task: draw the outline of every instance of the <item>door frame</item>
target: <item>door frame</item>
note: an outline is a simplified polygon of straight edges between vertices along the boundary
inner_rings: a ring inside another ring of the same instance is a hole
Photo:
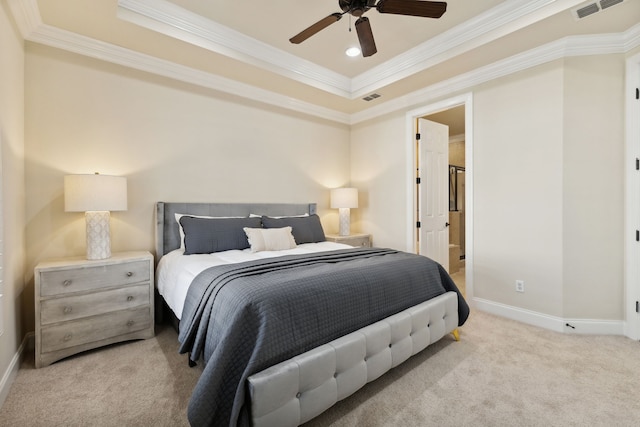
[[[626,133],[625,137],[626,141],[625,166],[626,181],[625,190],[625,264],[624,277],[625,297],[624,310],[625,314],[624,335],[635,340],[640,340],[640,315],[636,311],[636,301],[640,301],[640,267],[637,262],[640,258],[640,244],[636,240],[636,233],[640,228],[640,173],[636,168],[636,159],[640,159],[640,100],[635,99],[636,90],[640,87],[640,53],[627,58],[626,69]]]
[[[415,139],[417,119],[421,117],[439,112],[463,105],[465,106],[465,280],[466,300],[471,303],[473,299],[473,201],[473,94],[469,92],[437,102],[428,104],[409,111],[405,114],[405,148],[406,158],[405,162],[406,176],[406,222],[407,226],[406,233],[406,251],[416,253],[415,225],[417,220],[416,213],[417,187],[415,183],[415,169],[417,158]]]

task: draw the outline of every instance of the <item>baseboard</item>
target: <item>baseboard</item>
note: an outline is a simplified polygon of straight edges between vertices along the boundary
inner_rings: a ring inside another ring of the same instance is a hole
[[[558,332],[565,333],[602,335],[624,335],[624,320],[618,320],[567,319],[563,318],[503,304],[479,298],[473,298],[474,307],[480,310],[524,323]]]
[[[33,348],[32,347],[35,337],[33,332],[28,332],[25,336],[15,355],[12,359],[0,382],[0,408],[2,407],[9,393],[11,386],[17,375],[24,353],[25,349]]]

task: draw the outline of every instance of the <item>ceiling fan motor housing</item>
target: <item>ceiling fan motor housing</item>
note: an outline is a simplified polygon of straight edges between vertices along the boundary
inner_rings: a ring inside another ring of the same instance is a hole
[[[339,0],[339,6],[343,12],[348,13],[354,16],[358,17],[363,15],[367,11],[371,8],[375,6],[376,0]]]

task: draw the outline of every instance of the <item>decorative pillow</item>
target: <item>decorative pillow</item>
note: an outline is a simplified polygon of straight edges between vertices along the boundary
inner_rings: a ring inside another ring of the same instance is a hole
[[[180,218],[180,223],[185,233],[184,244],[185,242],[185,255],[210,253],[236,249],[242,250],[250,247],[247,237],[243,229],[245,227],[256,228],[261,226],[261,218],[200,218],[189,216],[184,216]]]
[[[180,240],[180,249],[184,250],[185,245],[184,244],[184,240],[185,234],[182,226],[180,222],[180,218],[184,216],[186,216],[198,218],[245,218],[243,217],[222,217],[204,216],[188,214],[184,214],[176,213],[174,215],[175,219],[179,226]]]
[[[319,217],[315,214],[304,217],[297,217],[275,218],[264,216],[262,218],[262,224],[265,229],[280,228],[288,226],[292,227],[292,233],[295,240],[296,244],[311,243],[321,242],[326,240],[325,236]]]
[[[249,228],[245,227],[244,229],[251,248],[251,252],[268,251],[276,251],[295,248],[296,247],[296,243],[292,234],[292,227],[286,226],[288,227],[267,229],[261,228]]]

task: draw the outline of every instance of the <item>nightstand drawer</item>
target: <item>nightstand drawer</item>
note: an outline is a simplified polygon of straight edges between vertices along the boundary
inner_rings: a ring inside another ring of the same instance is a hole
[[[62,270],[42,271],[40,278],[40,292],[41,296],[50,296],[96,289],[102,287],[106,284],[110,286],[131,284],[149,280],[150,276],[150,271],[149,262],[145,261],[129,262],[129,263],[94,266]]]
[[[106,313],[118,310],[137,307],[143,305],[150,305],[149,284],[141,284],[101,292],[44,300],[41,303],[41,324],[45,325],[57,322],[77,319]]]
[[[346,244],[351,246],[358,247],[371,247],[371,235],[367,234],[355,234],[343,236],[339,235],[329,234],[325,235],[327,241],[329,241]]]
[[[151,310],[149,306],[132,310],[127,310],[105,314],[42,328],[42,353],[50,352],[80,345],[141,330],[152,326]]]
[[[345,242],[345,243],[355,247],[371,247],[370,238],[369,236],[365,236],[363,237],[355,237],[346,241]]]

